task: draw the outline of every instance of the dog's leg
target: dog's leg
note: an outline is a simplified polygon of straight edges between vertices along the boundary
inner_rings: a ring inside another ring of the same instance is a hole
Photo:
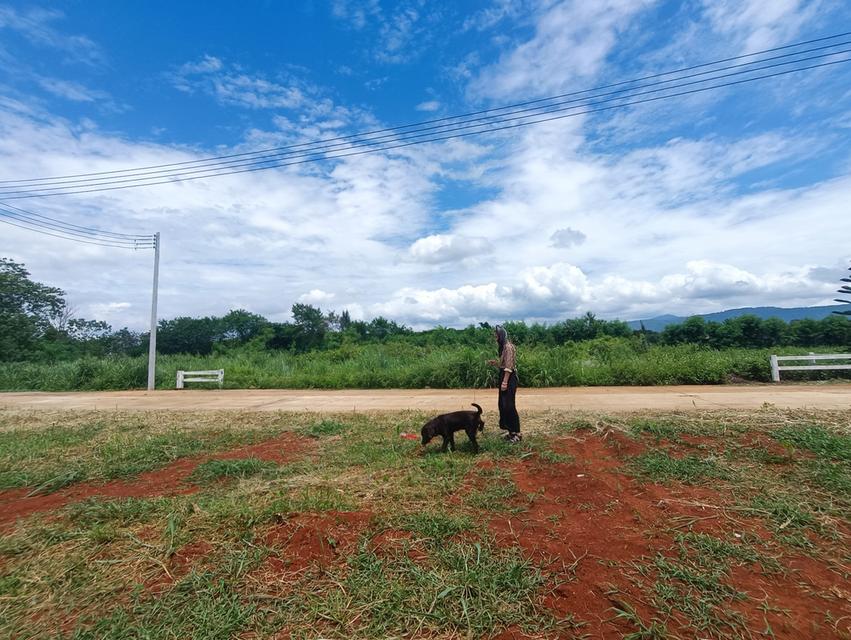
[[[476,435],[476,431],[475,427],[465,430],[471,443],[474,455],[479,453],[479,446],[477,442]]]
[[[450,432],[448,435],[450,449],[454,452],[456,449],[456,447],[454,439],[454,433]]]
[[[446,453],[448,449],[448,447],[450,443],[450,439],[449,437],[445,435],[441,435],[442,439],[442,443],[441,452]]]

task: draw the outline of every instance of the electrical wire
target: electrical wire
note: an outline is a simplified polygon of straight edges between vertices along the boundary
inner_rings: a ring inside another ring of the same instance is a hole
[[[349,145],[346,150],[337,150],[332,153],[317,150],[292,156],[287,159],[302,158],[294,161],[266,160],[260,164],[249,161],[247,169],[231,167],[227,170],[198,169],[168,176],[163,179],[152,176],[114,180],[107,180],[54,187],[38,187],[13,191],[0,192],[0,196],[5,200],[106,191],[134,187],[155,185],[264,170],[394,149],[420,144],[498,131],[639,104],[737,85],[754,81],[851,61],[851,58],[846,58],[718,84],[637,100],[630,100],[636,96],[658,93],[659,89],[636,93],[628,96],[571,106],[548,105],[543,111],[508,118],[502,117],[480,124],[463,124],[435,132],[407,135],[392,141],[383,142],[363,141]],[[815,56],[801,60],[791,61],[731,73],[707,79],[711,81],[809,60],[833,57],[851,50],[844,50]],[[542,116],[609,103],[614,100],[628,100],[619,104],[549,117]],[[664,91],[705,83],[705,79],[666,87]],[[375,147],[361,151],[351,151],[365,146]],[[435,135],[447,133],[453,135]]]
[[[143,242],[151,242],[151,236],[145,235],[138,235],[132,236],[128,234],[120,238],[112,237],[110,232],[105,232],[101,230],[80,230],[76,225],[72,225],[59,221],[49,221],[36,219],[29,212],[22,213],[0,207],[0,214],[6,216],[35,227],[47,229],[78,237],[94,239],[119,244],[137,245]]]
[[[252,158],[217,162],[192,170],[163,169],[152,171],[139,171],[135,173],[125,173],[120,176],[99,176],[80,179],[59,179],[37,185],[8,184],[0,187],[0,197],[29,193],[44,193],[93,186],[116,184],[127,184],[160,178],[181,179],[189,175],[204,174],[212,176],[225,174],[215,166],[233,168],[259,165],[282,160],[309,157],[318,153],[327,153],[381,144],[388,138],[403,141],[512,121],[589,106],[597,106],[621,99],[631,98],[740,75],[847,53],[851,53],[851,48],[757,67],[751,65],[830,48],[851,44],[850,40],[825,46],[707,71],[674,80],[668,80],[596,95],[589,98],[568,100],[514,111],[496,116],[490,116],[454,123],[417,129],[407,132],[400,137],[391,134],[323,147],[316,147],[296,152],[278,152]],[[620,94],[625,92],[634,92],[629,95],[567,107],[575,102]],[[687,82],[682,81],[710,73],[715,74],[745,66],[752,67],[729,73]],[[672,86],[640,92],[635,91],[672,82],[681,83]],[[25,188],[15,190],[19,185]]]
[[[531,120],[478,130],[399,143],[385,144],[375,148],[330,155],[326,154],[289,162],[281,162],[235,170],[214,172],[203,175],[197,175],[111,186],[98,186],[48,193],[37,191],[32,193],[14,194],[0,194],[6,200],[109,191],[120,189],[166,184],[259,171],[269,169],[305,164],[325,160],[337,159],[402,148],[410,146],[506,130],[583,115],[683,96],[789,74],[849,62],[851,58],[847,58],[773,73],[675,93],[625,102],[620,104]],[[560,109],[540,114],[556,113],[565,109]],[[497,125],[506,121],[497,121]],[[114,183],[129,181],[114,181]]]
[[[19,228],[57,238],[88,244],[114,248],[137,249],[143,249],[154,248],[156,244],[155,236],[145,235],[132,236],[124,233],[124,238],[111,238],[102,236],[113,233],[70,224],[28,212],[22,213],[5,208],[7,206],[0,203],[0,222]],[[82,231],[68,227],[78,227],[82,229],[91,229],[88,231]],[[39,220],[29,216],[39,216],[47,220]]]
[[[657,78],[663,77],[760,55],[840,38],[851,35],[850,31],[764,50],[650,75],[639,78],[600,86],[595,88],[571,92],[464,114],[433,119],[410,124],[379,129],[362,133],[341,136],[248,152],[223,155],[202,159],[124,169],[39,178],[11,180],[0,180],[0,184],[21,184],[31,182],[42,182],[62,180],[72,178],[120,174],[137,171],[170,167],[202,165],[208,163],[233,158],[261,155],[291,149],[368,136],[431,124],[469,118],[475,116],[509,110],[524,106],[546,102]],[[745,65],[791,56],[841,45],[846,43],[835,43],[805,51],[800,51],[751,62]],[[702,73],[713,73],[717,70]],[[675,80],[662,81],[671,82]]]
[[[18,224],[2,218],[2,214],[0,214],[0,223],[1,223],[49,236],[66,240],[70,240],[86,244],[115,248],[133,249],[140,248],[150,248],[154,245],[150,247],[136,247],[121,245],[115,245],[113,244],[70,237],[65,236],[44,231]]]
[[[128,239],[137,240],[141,238],[150,238],[150,235],[138,234],[130,234],[107,231],[92,227],[88,227],[66,222],[27,210],[21,208],[7,203],[0,202],[0,207],[13,210],[22,216],[44,220],[47,224],[51,224],[74,231],[86,232],[93,235],[105,236],[109,238],[120,239]]]

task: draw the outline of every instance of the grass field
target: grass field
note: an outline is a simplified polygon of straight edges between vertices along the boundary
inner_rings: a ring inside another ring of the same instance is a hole
[[[174,388],[176,370],[224,369],[226,388],[367,388],[481,388],[494,384],[496,373],[485,361],[496,356],[493,348],[467,347],[423,347],[412,344],[391,342],[386,344],[352,345],[301,354],[269,351],[237,351],[207,356],[175,355],[159,356],[157,366],[157,388]],[[814,348],[786,347],[779,349],[714,349],[692,345],[648,345],[636,339],[604,338],[550,347],[518,347],[518,366],[523,387],[624,385],[715,384],[738,380],[770,382],[770,353],[791,355],[812,352],[837,353],[837,347]],[[147,358],[122,357],[89,358],[51,363],[0,363],[0,390],[27,391],[118,390],[146,387]],[[784,379],[812,380],[851,377],[847,372],[784,372]]]
[[[851,421],[847,413],[787,411],[767,407],[755,412],[611,415],[523,414],[526,439],[516,447],[501,442],[489,414],[480,456],[472,456],[465,442],[451,455],[400,438],[398,433],[416,431],[427,416],[416,413],[316,415],[260,413],[0,412],[0,637],[21,638],[448,638],[621,638],[639,640],[710,638],[851,638]]]

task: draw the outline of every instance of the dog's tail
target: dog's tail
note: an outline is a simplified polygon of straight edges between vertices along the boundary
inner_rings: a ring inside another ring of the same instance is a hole
[[[482,414],[483,410],[482,410],[481,406],[475,403],[470,403],[478,410],[478,414]]]

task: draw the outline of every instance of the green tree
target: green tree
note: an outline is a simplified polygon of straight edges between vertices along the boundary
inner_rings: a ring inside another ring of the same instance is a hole
[[[207,355],[211,353],[214,342],[221,340],[221,323],[219,318],[209,317],[199,318],[179,317],[169,320],[161,320],[158,325],[157,338],[157,349],[164,354],[174,354],[181,353],[201,355]]]
[[[71,340],[81,342],[86,342],[103,339],[111,333],[111,326],[107,323],[103,321],[91,320],[87,320],[79,318],[72,318],[67,323],[64,331]]]
[[[689,318],[680,325],[682,341],[693,344],[707,344],[709,337],[707,324],[704,318],[700,316],[694,316]]]
[[[789,325],[791,341],[798,346],[811,347],[819,344],[821,337],[821,330],[820,323],[815,320],[807,318],[808,319],[793,320]]]
[[[789,340],[788,333],[788,324],[781,319],[776,317],[771,317],[764,320],[762,326],[763,341],[763,346],[778,346],[787,344]]]
[[[32,281],[24,265],[5,258],[0,258],[0,360],[12,361],[26,359],[33,356],[38,350],[38,343],[51,328],[51,321],[62,316],[66,308],[63,290]]]
[[[843,295],[851,296],[851,287],[849,284],[841,285],[837,292]],[[851,316],[851,310],[846,309],[839,311],[834,311],[833,313],[841,315]],[[851,304],[851,300],[841,299],[836,298],[835,301],[848,304]],[[845,277],[839,280],[844,283],[851,283],[851,277]],[[848,269],[851,271],[851,268]]]
[[[235,340],[241,343],[244,343],[258,335],[269,323],[264,317],[254,313],[249,312],[243,309],[232,310],[220,319],[221,338],[225,340]]]
[[[105,353],[112,355],[126,355],[135,356],[143,354],[147,351],[147,340],[143,340],[141,334],[130,330],[125,327],[102,338]]]
[[[846,346],[851,345],[851,318],[842,314],[827,316],[819,322],[820,328],[820,339],[819,344],[824,345],[829,345]]]
[[[297,303],[292,306],[291,310],[296,330],[296,348],[300,351],[307,351],[322,346],[328,328],[327,319],[319,308],[306,304]]]
[[[403,335],[411,333],[408,328],[395,322],[380,316],[370,321],[367,326],[367,336],[371,339],[382,341],[390,337],[398,335]]]

